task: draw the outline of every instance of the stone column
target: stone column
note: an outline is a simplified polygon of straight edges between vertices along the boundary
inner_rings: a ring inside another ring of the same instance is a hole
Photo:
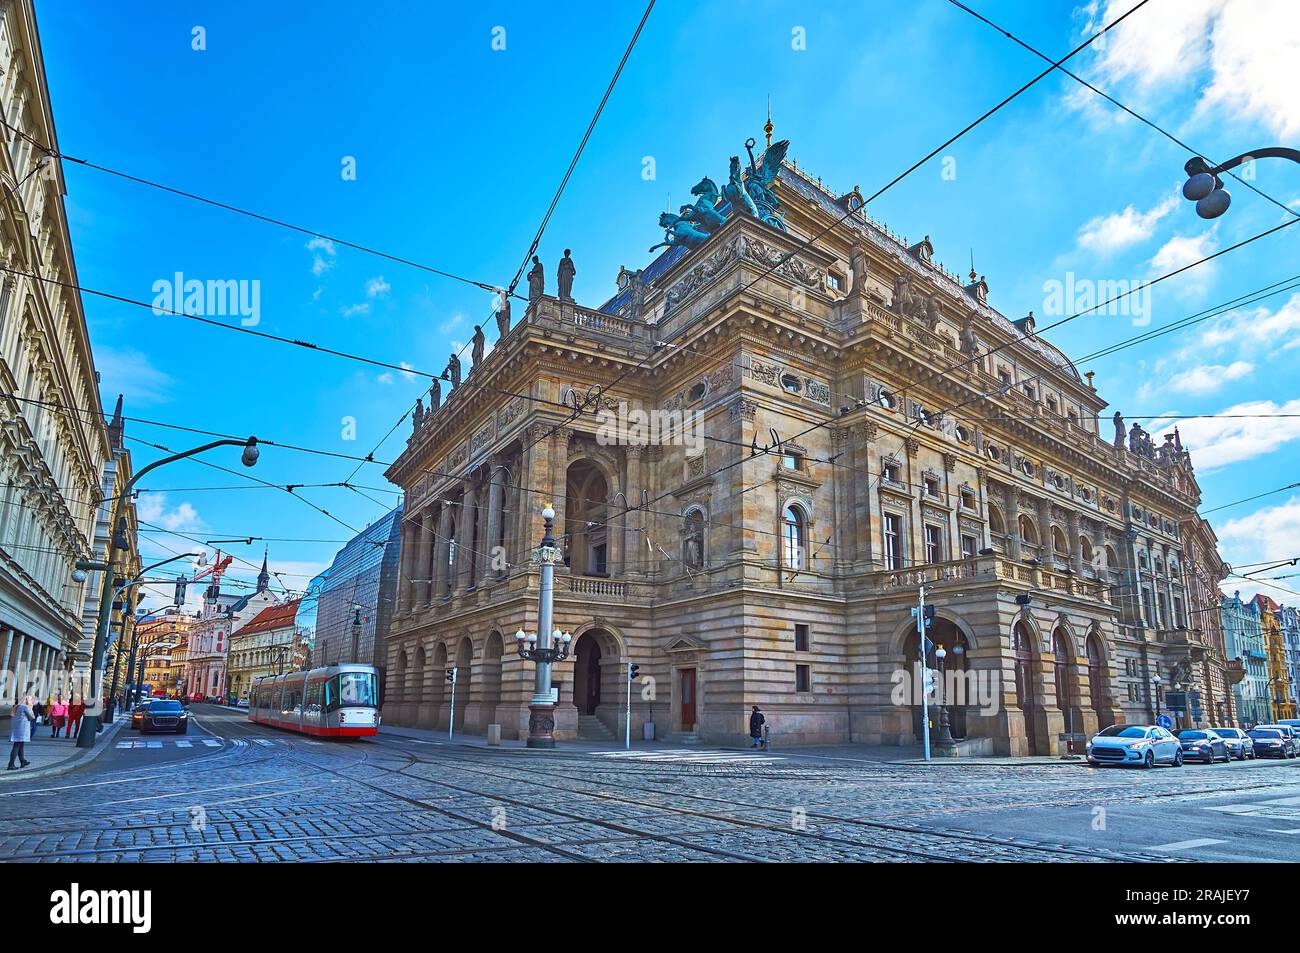
[[[542,424],[532,424],[525,432],[526,447],[519,481],[522,486],[537,492],[521,492],[520,522],[521,552],[521,561],[527,561],[530,557],[532,549],[540,544],[543,535],[544,527],[541,511],[549,503],[562,513],[563,499],[551,499],[553,484],[551,469],[551,451],[552,441],[547,436],[550,428]]]
[[[450,540],[452,529],[452,504],[448,501],[444,501],[440,504],[438,525],[434,548],[434,564],[432,572],[434,581],[432,587],[431,602],[436,601],[448,595],[453,587],[449,572]]]
[[[554,535],[557,541],[562,540],[565,532],[565,520],[567,508],[567,488],[568,442],[572,431],[568,428],[561,427],[557,429],[552,438],[551,459],[552,504],[555,510]],[[539,515],[537,542],[541,540],[541,521]]]
[[[489,483],[487,489],[487,506],[484,538],[479,546],[479,575],[480,585],[501,575],[493,564],[498,561],[493,557],[499,552],[503,512],[505,468],[495,464],[489,464]]]
[[[1081,574],[1084,570],[1081,538],[1082,534],[1080,514],[1071,510],[1067,516],[1067,523],[1069,535],[1069,550],[1071,559],[1070,564],[1075,573]]]
[[[475,528],[477,523],[478,497],[477,487],[467,480],[462,499],[456,534],[457,540],[455,589],[457,593],[465,591],[469,586],[473,573],[474,550],[476,545],[475,536]]]
[[[431,561],[432,555],[431,550],[433,543],[433,513],[431,507],[422,511],[419,521],[416,537],[417,554],[413,571],[417,581],[414,587],[414,602],[417,607],[427,606],[432,602],[433,596],[432,569]]]
[[[830,430],[833,452],[837,462],[829,464],[833,493],[836,524],[840,531],[833,539],[836,566],[842,571],[847,570],[855,557],[856,539],[854,500],[857,473],[854,472],[853,436],[850,429],[837,427]]]
[[[1019,561],[1022,557],[1023,553],[1019,522],[1020,510],[1020,493],[1017,487],[1010,485],[1006,493],[1006,527],[1008,535],[1008,542],[1009,556],[1013,559]]]
[[[1036,513],[1038,521],[1038,533],[1040,541],[1040,559],[1044,566],[1050,567],[1054,565],[1055,559],[1055,547],[1052,533],[1051,514],[1051,504],[1048,499],[1036,499]]]
[[[624,574],[641,575],[645,564],[645,548],[640,530],[644,525],[644,515],[639,509],[625,515]],[[626,495],[629,507],[638,507],[641,502],[642,479],[641,470],[644,447],[628,445],[625,449],[626,471]]]
[[[412,524],[409,519],[409,507],[404,507],[400,539],[399,572],[397,588],[397,603],[396,612],[399,616],[406,613],[410,609],[412,593],[411,578],[412,544]]]

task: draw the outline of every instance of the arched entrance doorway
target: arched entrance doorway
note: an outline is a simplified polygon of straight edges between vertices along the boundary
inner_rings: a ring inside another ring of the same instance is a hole
[[[455,687],[456,701],[456,709],[454,715],[456,729],[460,730],[464,727],[467,704],[471,698],[472,666],[473,646],[470,638],[466,635],[459,643],[455,659],[455,666],[457,670],[457,679]]]
[[[485,724],[495,723],[497,707],[501,700],[502,674],[502,663],[504,644],[501,633],[494,631],[489,634],[484,653],[483,671],[482,702],[486,719]]]
[[[979,700],[971,690],[967,674],[970,670],[969,645],[967,638],[952,620],[939,616],[933,621],[928,637],[930,642],[926,662],[927,666],[936,671],[936,691],[929,704],[931,740],[939,738],[941,727],[942,706],[947,708],[950,733],[955,740],[966,739],[968,730],[967,709]],[[923,705],[916,689],[922,684],[917,674],[920,665],[919,634],[912,630],[903,642],[904,663],[909,675],[909,686],[913,687],[912,712],[913,735],[919,743],[922,739]],[[935,653],[940,646],[946,654],[942,661],[943,677],[939,677],[940,662]]]
[[[594,715],[601,702],[601,647],[594,633],[589,632],[580,636],[575,646],[574,685],[574,702],[580,715]]]
[[[1027,741],[1027,755],[1040,755],[1037,735],[1038,716],[1041,703],[1037,697],[1034,667],[1035,658],[1033,634],[1024,622],[1017,622],[1013,628],[1012,641],[1016,702],[1023,714]]]
[[[1106,710],[1104,686],[1105,678],[1105,658],[1099,638],[1096,634],[1090,634],[1086,641],[1090,704],[1097,718],[1099,728],[1105,727],[1110,718]]]

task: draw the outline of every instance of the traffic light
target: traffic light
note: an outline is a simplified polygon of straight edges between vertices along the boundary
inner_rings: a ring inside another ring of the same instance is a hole
[[[933,694],[935,690],[935,677],[936,673],[934,669],[927,667],[923,669],[923,691],[928,696]]]
[[[183,575],[178,575],[176,579],[174,599],[174,605],[179,607],[184,604],[186,597],[186,593],[187,581]]]
[[[923,613],[923,623],[926,630],[931,629],[936,618],[936,606],[932,605],[925,605]]]
[[[446,671],[446,677],[449,683],[455,685],[457,681],[457,673],[458,669],[455,666]]]
[[[628,662],[628,676],[630,681],[634,681],[638,676],[639,668],[640,668],[639,664]]]

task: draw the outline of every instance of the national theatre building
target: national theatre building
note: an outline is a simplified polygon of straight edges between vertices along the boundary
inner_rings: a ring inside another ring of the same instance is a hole
[[[640,270],[622,269],[614,298],[591,308],[572,299],[573,261],[566,250],[552,295],[540,262],[530,272],[528,303],[497,314],[501,337],[485,359],[480,336],[465,380],[454,359],[445,401],[439,381],[416,409],[414,433],[386,476],[404,490],[397,603],[387,643],[384,719],[390,724],[445,728],[451,713],[448,669],[457,668],[455,727],[477,734],[497,723],[507,739],[527,734],[534,665],[516,656],[515,631],[537,631],[541,510],[552,503],[563,562],[555,572],[555,626],[572,634],[571,657],[555,666],[557,738],[622,736],[628,661],[641,666],[632,695],[632,735],[722,742],[743,738],[751,705],[764,709],[775,742],[915,744],[922,730],[916,607],[922,591],[934,614],[926,644],[928,667],[945,667],[929,718],[948,753],[1049,755],[1064,752],[1068,739],[1115,722],[1148,722],[1171,709],[1165,693],[1185,692],[1179,725],[1228,722],[1232,695],[1213,589],[1225,570],[1196,511],[1200,494],[1188,455],[1174,433],[1160,441],[1122,420],[1064,354],[1036,335],[1033,316],[1010,320],[989,306],[984,278],[960,279],[936,263],[929,238],[910,244],[869,218],[858,191],[836,196],[785,160],[786,142],[767,149],[733,161],[725,187],[706,178],[691,191],[697,202],[660,218],[667,245]]]

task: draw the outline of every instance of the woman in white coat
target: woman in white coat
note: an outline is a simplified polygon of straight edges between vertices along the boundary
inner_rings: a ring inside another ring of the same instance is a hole
[[[19,767],[17,760],[24,768],[30,763],[24,756],[25,743],[31,740],[32,728],[36,721],[33,709],[33,700],[31,696],[27,696],[12,708],[10,739],[12,743],[8,766],[8,771]]]

